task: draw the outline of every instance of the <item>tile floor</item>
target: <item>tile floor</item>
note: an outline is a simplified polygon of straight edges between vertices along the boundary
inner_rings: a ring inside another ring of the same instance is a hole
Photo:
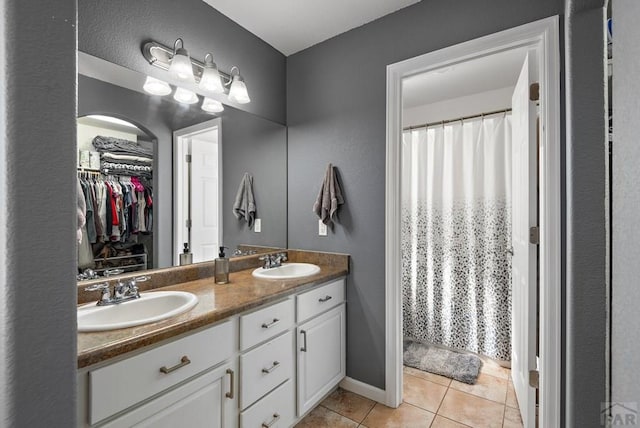
[[[340,389],[334,392],[300,422],[295,426],[299,428],[340,428],[344,427],[381,428],[462,428],[466,427],[481,428],[512,428],[523,427],[512,383],[510,379],[510,370],[502,367],[490,360],[484,360],[480,375],[475,385],[469,385],[440,376],[407,367],[404,368],[404,376],[403,403],[396,409],[389,408],[359,395]]]

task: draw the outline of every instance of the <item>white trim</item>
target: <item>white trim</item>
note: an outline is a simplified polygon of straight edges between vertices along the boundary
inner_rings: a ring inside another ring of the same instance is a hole
[[[527,46],[535,50],[538,58],[541,93],[540,118],[542,131],[540,172],[541,182],[541,279],[540,308],[541,312],[540,345],[541,349],[540,364],[540,426],[560,426],[561,334],[561,270],[560,227],[561,223],[560,118],[560,97],[559,18],[555,16],[466,42],[387,66],[387,121],[385,227],[385,286],[386,306],[385,319],[386,347],[385,351],[386,387],[384,404],[395,408],[402,402],[402,321],[400,280],[401,276],[400,207],[401,116],[402,108],[401,90],[402,78],[516,48]]]
[[[184,241],[185,228],[179,225],[185,225],[185,220],[181,206],[182,200],[178,197],[181,193],[185,173],[183,160],[186,154],[182,142],[184,138],[189,138],[212,129],[215,129],[217,133],[218,155],[218,191],[220,200],[222,200],[223,190],[223,165],[222,158],[223,154],[222,133],[222,126],[221,117],[210,120],[177,130],[173,132],[173,246],[172,252],[174,265],[179,265],[179,255],[182,250],[182,244]],[[223,243],[223,216],[222,203],[218,203],[219,235],[218,242]]]
[[[343,389],[357,394],[378,402],[383,403],[385,402],[385,390],[378,388],[357,380],[350,377],[346,377],[340,382],[339,386]]]

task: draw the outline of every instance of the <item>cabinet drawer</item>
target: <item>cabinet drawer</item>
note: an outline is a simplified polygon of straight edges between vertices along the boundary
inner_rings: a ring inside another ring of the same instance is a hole
[[[295,418],[294,410],[295,402],[294,387],[293,380],[289,380],[248,409],[241,413],[240,420],[240,426],[243,428],[262,428],[266,426],[270,428],[288,428],[293,422]]]
[[[341,303],[345,300],[345,290],[344,279],[340,279],[320,287],[297,296],[297,321],[302,322],[331,308]]]
[[[233,352],[233,329],[230,321],[218,325],[108,366],[89,371],[90,388],[90,422],[93,424],[183,381],[192,376],[229,358]]]
[[[259,343],[268,340],[289,329],[294,325],[294,317],[295,303],[293,299],[287,299],[287,300],[256,311],[240,317],[240,346],[242,351],[246,350]]]
[[[286,380],[292,377],[294,372],[293,349],[293,335],[290,331],[281,336],[256,348],[240,357],[241,371],[240,400],[240,407],[244,409]]]

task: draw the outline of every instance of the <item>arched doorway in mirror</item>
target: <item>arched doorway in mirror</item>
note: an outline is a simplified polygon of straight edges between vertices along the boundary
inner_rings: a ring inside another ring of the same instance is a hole
[[[155,268],[154,255],[154,169],[157,139],[147,129],[124,118],[103,114],[92,114],[77,118],[78,176],[78,279],[87,279]]]

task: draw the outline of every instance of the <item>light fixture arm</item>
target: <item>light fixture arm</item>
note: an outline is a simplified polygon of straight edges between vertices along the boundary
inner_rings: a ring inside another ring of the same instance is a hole
[[[146,42],[143,46],[142,51],[145,58],[150,64],[163,70],[168,71],[171,64],[171,59],[175,53],[177,48],[177,44],[180,43],[181,47],[183,42],[181,38],[179,38],[175,41],[173,49],[154,41]],[[190,60],[193,66],[196,83],[198,83],[202,76],[205,64],[190,57]],[[232,73],[228,73],[218,70],[225,86],[229,86],[233,79]],[[208,56],[214,57],[209,52],[205,57],[205,63]],[[237,67],[233,66],[232,71],[233,72],[234,67],[237,71]]]
[[[230,71],[228,80],[225,84],[224,82],[224,86],[230,86],[233,81],[234,71],[235,70],[238,76],[240,76],[240,72],[238,67],[237,66],[233,66]]]

